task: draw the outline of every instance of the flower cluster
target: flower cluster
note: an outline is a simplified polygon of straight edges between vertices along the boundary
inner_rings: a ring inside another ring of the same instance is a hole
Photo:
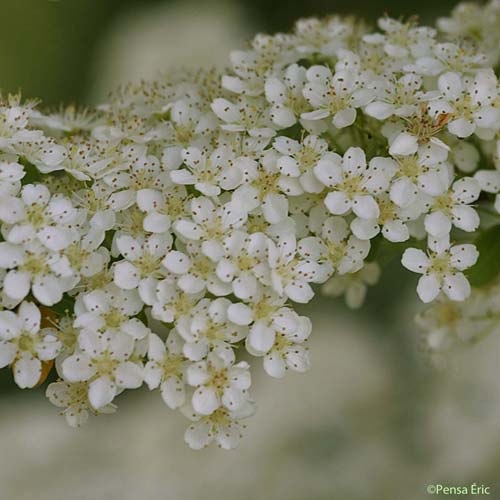
[[[423,345],[435,361],[440,361],[444,353],[461,348],[468,345],[477,343],[485,337],[500,329],[500,281],[497,279],[486,287],[474,289],[469,298],[460,303],[455,302],[442,298],[418,314],[416,318],[417,323],[423,332]]]
[[[212,70],[166,76],[157,81],[127,85],[111,95],[108,103],[90,111],[66,110],[45,114],[18,96],[5,97],[0,104],[0,301],[0,367],[11,366],[17,386],[28,389],[42,383],[54,365],[59,380],[49,385],[46,396],[61,409],[70,425],[79,426],[92,414],[113,412],[116,395],[144,384],[160,393],[167,407],[180,410],[191,421],[184,438],[195,450],[214,442],[224,449],[236,447],[246,418],[254,412],[249,359],[258,356],[270,377],[283,377],[288,370],[303,372],[311,366],[306,342],[312,330],[310,319],[295,312],[294,305],[311,301],[316,283],[329,295],[344,295],[349,306],[358,307],[381,272],[377,261],[385,248],[403,248],[402,266],[421,275],[416,292],[424,302],[436,301],[436,311],[422,316],[427,324],[440,316],[444,297],[448,308],[462,300],[475,309],[467,274],[480,255],[474,243],[481,223],[479,211],[500,212],[500,96],[489,44],[492,31],[481,33],[476,47],[449,37],[473,30],[461,7],[436,29],[383,17],[376,33],[348,18],[299,20],[291,34],[257,35],[246,50],[231,52],[231,70],[224,75]],[[491,20],[478,9],[473,18],[482,30]],[[499,9],[494,0],[487,9]]]

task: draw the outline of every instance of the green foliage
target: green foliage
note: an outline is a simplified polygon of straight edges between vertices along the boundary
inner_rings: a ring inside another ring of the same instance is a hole
[[[472,286],[481,286],[490,282],[500,274],[500,225],[497,225],[481,233],[478,237],[475,243],[480,254],[479,258],[476,264],[469,270],[468,275],[469,280]]]

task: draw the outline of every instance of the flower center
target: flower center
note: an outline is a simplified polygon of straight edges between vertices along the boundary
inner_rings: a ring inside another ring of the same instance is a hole
[[[397,218],[394,204],[388,199],[380,198],[378,200],[379,211],[380,210],[379,221],[382,225],[386,222],[395,220]]]
[[[181,355],[170,355],[165,358],[162,367],[165,378],[168,378],[170,376],[178,376],[181,370],[182,365],[184,361],[184,357]]]
[[[114,380],[114,372],[116,368],[120,363],[119,361],[111,358],[109,352],[105,352],[99,359],[92,360],[92,363],[94,366],[98,375],[101,376],[106,376],[113,380]]]
[[[223,330],[226,325],[216,324],[210,321],[205,332],[205,338],[212,343],[218,340],[225,340],[226,336]]]
[[[450,114],[443,113],[434,118],[427,114],[425,102],[420,109],[419,113],[408,120],[407,131],[412,135],[416,136],[419,144],[425,144],[429,142],[431,138],[441,131],[446,125],[450,119]]]
[[[33,336],[29,333],[27,332],[23,332],[19,338],[18,341],[18,347],[20,351],[30,352],[31,354],[35,354],[35,340]]]
[[[20,270],[25,271],[32,275],[44,275],[49,274],[50,270],[44,259],[40,258],[40,255],[29,254],[28,255],[24,263],[19,268]]]
[[[176,318],[181,317],[187,315],[190,311],[192,307],[192,303],[187,294],[181,293],[174,302],[173,307],[175,311]]]
[[[397,159],[400,168],[398,174],[399,177],[407,177],[413,181],[416,182],[421,174],[428,170],[425,166],[419,165],[417,156],[404,156]]]
[[[447,254],[441,255],[434,254],[431,258],[431,264],[428,269],[428,274],[436,274],[442,276],[447,275],[450,271],[450,266],[449,257]]]
[[[263,300],[255,304],[254,308],[253,308],[255,320],[263,319],[267,319],[274,311],[275,307],[270,304],[267,300]]]
[[[344,243],[339,244],[331,241],[327,241],[326,244],[328,252],[328,257],[331,263],[337,264],[344,258],[346,251]]]
[[[121,325],[127,318],[121,311],[115,308],[113,308],[107,312],[102,315],[106,325],[109,328],[119,328]]]
[[[243,272],[252,270],[258,262],[254,257],[251,257],[247,255],[242,254],[237,257],[236,262],[238,269]]]
[[[321,153],[311,147],[306,146],[302,146],[302,147],[295,157],[299,165],[299,167],[302,173],[306,172],[313,168],[318,162],[321,158]]]
[[[148,253],[143,253],[138,259],[134,261],[134,265],[138,268],[141,273],[141,277],[145,278],[151,275],[155,275],[159,273],[160,263],[160,259]]]
[[[34,204],[26,207],[25,209],[26,219],[35,229],[39,229],[43,227],[46,223],[46,219],[44,211],[42,207],[38,204]]]
[[[227,385],[228,379],[227,369],[215,370],[210,364],[209,369],[210,374],[211,372],[211,381],[207,384],[213,387],[220,391]]]
[[[277,333],[275,339],[273,350],[275,350],[283,356],[285,353],[286,349],[293,345],[283,334]]]
[[[258,177],[254,180],[253,184],[259,191],[259,198],[261,203],[267,195],[274,193],[279,192],[279,189],[277,185],[278,180],[280,177],[280,173],[274,173],[268,172],[261,168],[259,171]]]
[[[448,193],[439,196],[435,198],[434,204],[433,206],[434,210],[439,210],[449,215],[450,213],[451,207],[454,205],[452,196]]]
[[[453,325],[461,318],[460,309],[452,302],[440,304],[437,310],[438,316],[438,324],[442,326],[448,326]]]
[[[353,196],[359,194],[365,193],[366,191],[362,185],[363,177],[358,175],[356,176],[349,176],[345,174],[342,182],[336,186],[336,189],[345,193],[349,196]]]
[[[204,256],[198,256],[193,262],[192,266],[191,271],[195,276],[200,277],[205,279],[213,272],[214,268],[212,261],[208,257]]]

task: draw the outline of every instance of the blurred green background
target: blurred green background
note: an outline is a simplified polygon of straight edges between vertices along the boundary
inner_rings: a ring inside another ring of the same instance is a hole
[[[89,90],[93,84],[95,64],[99,49],[108,32],[124,17],[133,16],[146,9],[177,4],[188,4],[196,17],[197,7],[218,6],[221,2],[214,0],[200,0],[196,2],[186,2],[182,0],[1,0],[3,24],[0,33],[0,63],[1,70],[0,88],[6,91],[16,91],[20,88],[26,96],[41,98],[45,104],[53,106],[63,102],[85,103],[89,101]],[[333,13],[356,14],[372,22],[385,12],[394,17],[415,15],[416,10],[424,23],[446,14],[456,2],[452,0],[410,2],[397,0],[306,0],[231,0],[225,3],[239,8],[246,24],[246,33],[253,33],[258,31],[271,32],[289,29],[296,18]]]
[[[119,398],[120,413],[92,421],[87,429],[71,431],[43,397],[42,390],[23,392],[15,389],[8,370],[0,370],[0,441],[9,454],[0,459],[0,500],[120,499],[219,500],[223,498],[279,500],[328,499],[409,500],[427,498],[426,484],[466,485],[472,482],[488,484],[500,499],[500,385],[498,381],[499,339],[494,337],[451,363],[443,372],[430,367],[426,353],[418,350],[418,336],[412,321],[416,306],[413,277],[401,269],[396,258],[385,270],[380,284],[369,292],[366,306],[358,314],[346,309],[341,300],[319,299],[303,309],[316,323],[311,345],[314,366],[309,374],[276,381],[264,377],[257,360],[254,393],[260,409],[238,451],[226,454],[213,450],[194,454],[181,443],[185,421],[165,408],[158,395],[138,390]],[[0,33],[0,88],[4,91],[22,90],[25,97],[39,97],[47,107],[58,107],[60,103],[88,104],[101,100],[118,82],[152,76],[156,71],[181,65],[222,64],[232,48],[240,47],[254,33],[289,29],[296,18],[330,13],[355,14],[371,22],[384,13],[397,17],[417,14],[424,23],[450,12],[454,1],[338,0],[219,0],[1,0],[3,24]]]

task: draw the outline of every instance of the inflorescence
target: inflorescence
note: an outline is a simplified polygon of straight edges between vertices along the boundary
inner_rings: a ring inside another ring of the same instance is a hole
[[[311,366],[306,345],[312,321],[294,311],[294,305],[311,301],[316,283],[329,295],[344,295],[349,306],[358,307],[380,274],[379,257],[386,251],[401,250],[403,267],[420,275],[416,292],[423,302],[432,304],[417,319],[428,333],[428,346],[443,350],[455,342],[491,331],[500,321],[500,288],[493,264],[477,280],[485,286],[471,289],[469,280],[482,249],[477,240],[493,246],[500,205],[500,87],[494,68],[500,60],[500,1],[494,0],[484,7],[463,3],[435,29],[385,17],[378,21],[379,32],[370,32],[364,23],[341,17],[299,20],[291,34],[257,35],[247,50],[232,52],[230,71],[176,72],[157,81],[126,85],[111,95],[108,103],[88,112],[70,108],[43,114],[35,104],[10,95],[0,103],[0,284],[0,367],[10,367],[19,388],[35,388],[55,369],[59,380],[48,386],[47,395],[73,427],[85,423],[89,416],[115,411],[114,398],[126,389],[158,388],[166,405],[192,420],[184,436],[189,446],[198,449],[215,442],[223,448],[233,448],[239,441],[244,419],[254,413],[249,360],[259,356],[268,375],[282,378],[288,370],[304,372]]]

